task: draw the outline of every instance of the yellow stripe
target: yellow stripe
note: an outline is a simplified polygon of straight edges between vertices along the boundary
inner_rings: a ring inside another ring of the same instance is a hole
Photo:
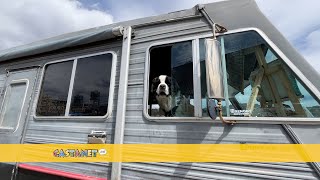
[[[0,144],[0,161],[3,162],[320,162],[320,144],[307,144],[303,145],[287,144],[225,144],[221,145],[213,144],[128,144],[122,145],[70,144],[42,144],[38,145],[28,144]],[[98,153],[105,149],[106,153]]]

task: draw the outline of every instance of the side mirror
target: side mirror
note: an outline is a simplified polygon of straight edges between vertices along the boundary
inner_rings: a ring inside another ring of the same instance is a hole
[[[219,114],[217,104],[216,106],[215,100],[217,100],[221,104],[221,100],[224,99],[223,73],[222,65],[221,52],[221,46],[220,42],[214,39],[206,39],[205,41],[206,53],[206,70],[207,92],[208,96],[207,103],[208,113],[211,118],[212,119],[216,119],[216,118]]]
[[[223,75],[222,65],[221,52],[221,46],[220,42],[214,39],[206,39],[205,41],[206,53],[206,72],[207,90],[208,98],[220,100],[224,99]]]

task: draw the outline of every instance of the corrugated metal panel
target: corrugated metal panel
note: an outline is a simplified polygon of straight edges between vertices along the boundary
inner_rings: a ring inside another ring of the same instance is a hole
[[[291,126],[298,137],[302,142],[302,143],[307,144],[320,144],[320,126],[318,125],[291,125]]]
[[[3,88],[5,84],[6,74],[1,74],[0,77],[0,88]]]
[[[250,163],[239,163],[237,164],[219,163],[154,163],[142,164],[127,163],[122,167],[129,172],[123,174],[129,176],[130,174],[143,179],[149,179],[150,173],[154,173],[156,179],[223,179],[290,179],[317,179],[313,173],[308,166],[304,167],[294,167],[287,164],[284,165],[280,164],[272,164]]]
[[[2,108],[2,102],[4,94],[5,86],[6,74],[0,74],[0,111]]]
[[[145,119],[142,114],[143,102],[143,86],[146,51],[150,44],[167,40],[174,40],[182,38],[198,36],[199,34],[207,34],[211,31],[207,24],[198,18],[180,23],[172,23],[168,24],[164,27],[159,26],[149,27],[146,29],[136,29],[136,36],[132,42],[131,59],[129,73],[129,81],[125,133],[124,143],[152,143],[169,144],[173,143],[184,144],[193,144],[208,143],[212,144],[227,143],[289,143],[291,142],[282,129],[280,125],[268,125],[240,124],[233,126],[224,126],[221,124],[199,123],[164,123],[152,122]],[[317,179],[316,175],[308,165],[303,163],[210,163],[123,163],[122,179]]]

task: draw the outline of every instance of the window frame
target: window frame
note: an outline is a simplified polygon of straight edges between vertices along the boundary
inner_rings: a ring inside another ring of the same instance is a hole
[[[115,86],[116,65],[117,61],[117,56],[116,52],[112,51],[102,51],[104,52],[93,53],[79,56],[75,56],[71,58],[62,59],[48,62],[44,64],[42,69],[41,76],[39,84],[37,88],[38,92],[35,102],[34,111],[33,116],[35,120],[78,120],[82,121],[83,120],[88,121],[89,119],[92,121],[104,121],[110,118],[112,114],[113,102]],[[104,54],[111,54],[112,56],[112,62],[110,78],[109,94],[108,99],[108,104],[107,113],[103,116],[72,116],[68,115],[66,116],[67,112],[69,112],[71,104],[72,94],[72,93],[74,86],[75,75],[76,71],[76,67],[78,59],[97,56],[99,55],[103,55]],[[63,62],[67,62],[68,61],[73,61],[72,69],[71,74],[71,78],[69,84],[68,95],[67,99],[65,115],[63,116],[38,116],[36,110],[37,112],[38,101],[39,103],[40,94],[44,78],[46,67],[49,65]]]
[[[19,116],[19,117],[16,123],[15,127],[12,128],[7,126],[2,126],[2,122],[4,121],[1,121],[0,126],[0,133],[12,133],[16,132],[19,126],[22,115],[22,113],[25,103],[26,97],[28,92],[29,84],[29,80],[27,79],[19,79],[15,80],[12,80],[6,87],[6,88],[3,98],[4,96],[2,103],[1,108],[2,106],[0,113],[1,111],[1,116],[4,115],[3,112],[6,111],[6,107],[5,105],[9,87],[11,91],[11,86],[15,84],[25,84],[26,88],[24,94]]]
[[[187,38],[180,38],[172,40],[162,41],[157,42],[152,44],[146,49],[145,66],[144,88],[143,107],[143,115],[146,120],[158,122],[201,122],[206,123],[211,122],[215,122],[221,123],[221,122],[218,116],[217,119],[213,120],[208,117],[202,117],[201,102],[199,107],[196,107],[196,102],[200,100],[201,101],[201,81],[200,62],[200,57],[199,40],[202,38],[209,38],[214,35],[211,33],[202,35],[189,37]],[[150,49],[157,46],[175,43],[180,42],[187,41],[192,40],[193,68],[193,78],[195,103],[195,117],[151,117],[148,113],[149,82],[150,64]],[[302,83],[314,96],[320,100],[320,92],[289,59],[268,37],[263,31],[257,28],[253,27],[247,28],[241,28],[233,30],[223,33],[216,33],[217,37],[232,34],[240,33],[244,32],[253,31],[259,34],[266,42],[270,47],[283,61],[295,74],[303,83]],[[297,117],[230,117],[224,116],[225,120],[233,121],[237,121],[237,123],[248,123],[271,124],[320,124],[320,118],[318,117],[311,118]],[[200,110],[198,118],[196,115],[196,111]],[[200,99],[196,100],[199,96]]]
[[[143,110],[143,114],[146,119],[152,121],[168,121],[172,122],[173,121],[177,121],[181,122],[182,120],[186,120],[189,122],[195,120],[197,120],[202,119],[201,100],[201,89],[201,85],[198,79],[200,80],[200,58],[197,56],[201,56],[197,52],[198,48],[197,47],[199,44],[199,38],[198,39],[194,37],[191,37],[187,38],[181,38],[174,40],[161,41],[153,44],[149,45],[146,51],[145,75],[144,80],[144,87]],[[194,116],[192,117],[153,117],[148,114],[147,110],[148,106],[149,88],[149,84],[150,62],[150,50],[156,46],[165,46],[165,45],[177,43],[181,42],[185,42],[187,41],[191,41],[192,45],[192,49],[193,69],[193,78],[194,104]],[[207,37],[207,35],[204,35],[203,37]],[[198,36],[198,37],[202,37],[202,36]],[[199,95],[200,99],[198,97]]]

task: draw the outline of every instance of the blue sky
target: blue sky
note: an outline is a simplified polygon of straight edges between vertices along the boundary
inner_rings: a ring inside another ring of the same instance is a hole
[[[65,33],[126,20],[161,14],[184,9],[190,8],[199,3],[207,3],[221,0],[21,0],[17,1],[7,0],[0,0],[0,21],[2,25],[0,27],[0,50],[24,44]],[[308,0],[304,1],[298,0],[256,0],[261,10],[288,39],[318,72],[320,72],[320,0]]]

